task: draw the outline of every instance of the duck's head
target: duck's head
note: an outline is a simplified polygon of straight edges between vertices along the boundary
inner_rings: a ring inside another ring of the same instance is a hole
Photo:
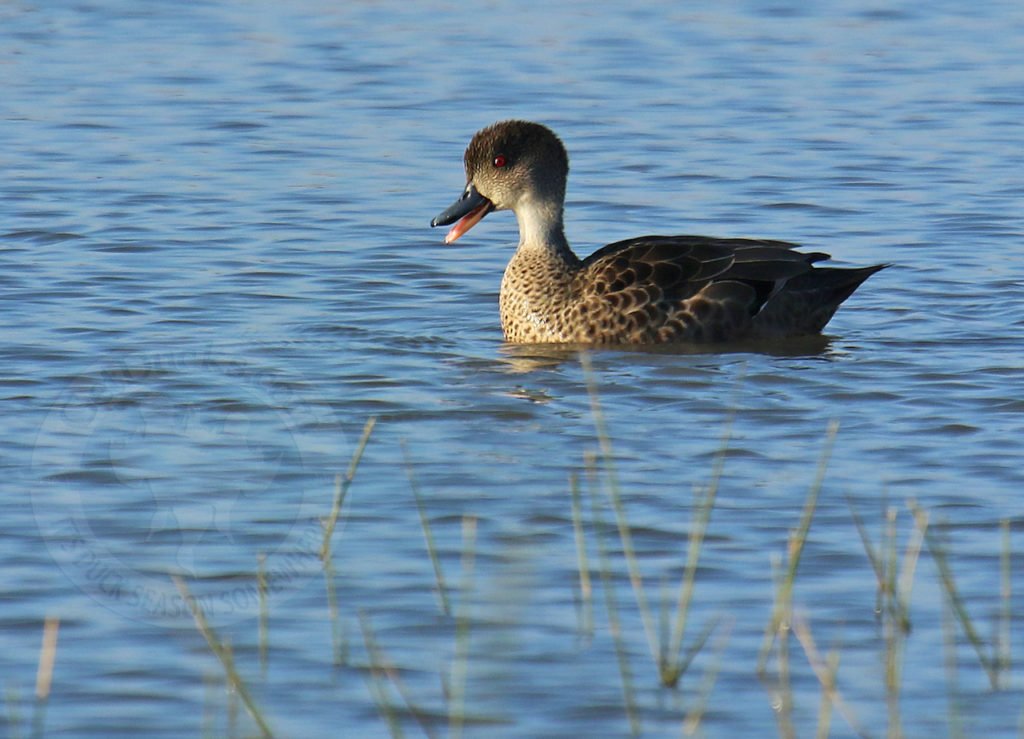
[[[465,152],[466,188],[458,200],[431,221],[431,226],[443,226],[458,221],[445,237],[445,243],[452,243],[493,210],[511,209],[516,212],[522,226],[525,217],[544,212],[546,218],[560,221],[568,172],[568,156],[562,143],[552,131],[543,125],[526,121],[510,120],[493,124],[475,134]]]

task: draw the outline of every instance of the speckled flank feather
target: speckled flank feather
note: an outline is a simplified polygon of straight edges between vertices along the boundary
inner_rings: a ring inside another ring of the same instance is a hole
[[[800,253],[788,242],[691,236],[647,236],[609,244],[581,262],[571,250],[563,235],[562,216],[568,160],[561,142],[547,128],[530,122],[509,121],[488,127],[476,135],[466,151],[467,191],[490,209],[515,211],[520,227],[520,245],[505,271],[500,294],[501,321],[507,341],[529,343],[557,342],[619,344],[726,341],[747,338],[772,338],[820,332],[839,306],[863,281],[886,265],[855,269],[817,268],[812,264],[828,258],[827,253]]]

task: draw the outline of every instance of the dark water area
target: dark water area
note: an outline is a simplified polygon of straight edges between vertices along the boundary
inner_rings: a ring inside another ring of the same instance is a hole
[[[925,544],[914,574],[899,705],[906,736],[1020,733],[1024,443],[1024,7],[1016,3],[903,5],[861,3],[594,6],[586,3],[208,3],[7,3],[0,7],[0,368],[0,643],[1,733],[28,736],[44,617],[61,618],[46,730],[52,736],[258,735],[169,576],[176,573],[198,597],[270,727],[281,736],[391,736],[395,720],[411,735],[534,736],[625,736],[631,700],[645,736],[676,736],[699,711],[698,734],[765,737],[779,732],[779,706],[755,672],[778,578],[834,421],[839,426],[796,578],[792,602],[822,653],[839,650],[838,690],[857,727],[835,712],[832,736],[883,735],[890,726],[876,576],[854,521],[854,510],[879,548],[891,509],[900,558],[915,538],[911,502],[926,514],[988,655],[1008,609],[1012,661],[994,690],[964,629],[948,612],[940,565]],[[558,131],[570,152],[567,237],[582,256],[609,242],[651,232],[760,237],[798,242],[847,266],[889,263],[845,304],[820,339],[762,346],[591,351],[589,358],[639,567],[654,614],[676,594],[702,491],[730,437],[697,575],[686,643],[718,624],[677,689],[660,687],[618,535],[611,506],[600,447],[586,375],[576,350],[503,344],[496,295],[517,235],[513,216],[495,212],[452,247],[427,223],[463,188],[462,149],[477,128],[510,116],[541,121]],[[794,724],[800,737],[816,730],[821,687],[799,642],[790,640]],[[378,419],[337,523],[329,572],[319,557],[323,522],[368,417]],[[570,476],[579,478],[593,601],[581,597]],[[443,614],[409,475],[419,491],[451,596],[451,613]],[[266,657],[260,657],[259,558],[270,575]],[[1003,522],[1007,522],[1012,593],[1002,595]],[[599,572],[604,549],[614,605],[610,616]]]

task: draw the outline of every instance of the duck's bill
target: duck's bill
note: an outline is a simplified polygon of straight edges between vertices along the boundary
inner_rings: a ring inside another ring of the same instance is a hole
[[[493,204],[478,192],[471,183],[456,202],[437,216],[431,222],[432,227],[455,224],[445,236],[444,243],[451,244],[469,230],[494,208]]]

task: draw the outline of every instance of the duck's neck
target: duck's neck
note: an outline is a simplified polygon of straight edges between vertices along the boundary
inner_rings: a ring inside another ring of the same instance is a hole
[[[547,258],[562,261],[572,268],[578,266],[579,260],[570,247],[564,234],[563,217],[563,208],[559,202],[532,202],[525,207],[517,208],[515,212],[518,222],[520,237],[517,255],[543,256]]]

